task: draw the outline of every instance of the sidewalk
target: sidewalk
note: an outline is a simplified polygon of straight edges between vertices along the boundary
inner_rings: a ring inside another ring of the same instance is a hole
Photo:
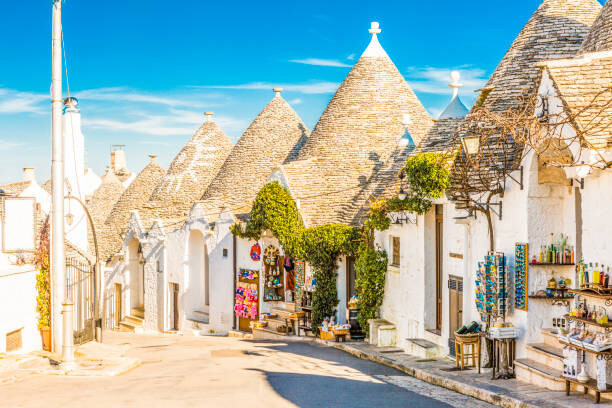
[[[140,365],[141,360],[125,357],[128,347],[90,342],[83,345],[76,347],[75,354],[76,367],[72,370],[64,370],[59,363],[61,359],[59,355],[42,351],[37,351],[26,354],[14,354],[10,353],[0,355],[0,385],[10,383],[32,374],[47,375],[88,376],[116,376],[124,373]]]
[[[515,380],[490,380],[490,370],[484,368],[482,373],[478,374],[476,369],[462,371],[454,371],[455,363],[448,360],[427,360],[404,353],[400,348],[380,348],[364,343],[339,343],[318,340],[317,341],[344,351],[360,358],[377,362],[397,369],[420,380],[439,386],[494,404],[508,408],[578,408],[595,406],[592,395],[585,396],[580,392],[572,392],[568,398],[564,392],[553,391]],[[601,405],[605,406],[612,404],[609,400],[602,399]]]

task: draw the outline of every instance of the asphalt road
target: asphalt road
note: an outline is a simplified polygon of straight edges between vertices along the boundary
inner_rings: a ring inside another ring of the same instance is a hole
[[[0,407],[77,407],[81,408],[138,407],[156,408],[195,407],[249,408],[254,407],[303,407],[322,408],[345,407],[357,408],[366,407],[492,407],[488,404],[420,381],[388,367],[354,357],[342,351],[312,343],[259,341],[220,337],[207,337],[143,335],[120,333],[106,333],[105,342],[128,349],[126,356],[142,359],[142,366],[117,377],[71,377],[44,375],[29,375],[9,384],[0,385]]]

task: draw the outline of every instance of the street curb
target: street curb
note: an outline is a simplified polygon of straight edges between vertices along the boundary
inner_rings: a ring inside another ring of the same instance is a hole
[[[331,345],[332,347],[346,352],[356,357],[379,363],[398,370],[413,377],[431,384],[438,386],[493,404],[507,408],[537,408],[537,406],[529,404],[525,402],[504,394],[498,394],[493,392],[451,379],[417,368],[397,364],[390,360],[373,354],[367,354],[349,345],[340,343]]]

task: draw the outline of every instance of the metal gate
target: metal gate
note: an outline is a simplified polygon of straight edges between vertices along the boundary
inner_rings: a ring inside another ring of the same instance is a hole
[[[74,345],[86,343],[95,339],[95,321],[94,316],[95,294],[95,267],[90,262],[77,258],[71,257],[67,257],[66,262],[66,297],[74,302]]]

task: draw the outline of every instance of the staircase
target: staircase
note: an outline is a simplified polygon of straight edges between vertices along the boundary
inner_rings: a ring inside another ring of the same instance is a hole
[[[527,358],[521,359],[516,359],[515,364],[516,378],[521,381],[553,390],[561,391],[565,390],[565,383],[561,378],[563,370],[563,361],[562,348],[557,339],[556,334],[556,329],[541,329],[543,343],[532,343],[527,345]]]
[[[187,324],[192,327],[188,327],[188,330],[191,330],[194,336],[202,336],[209,335],[214,333],[211,329],[209,323],[209,312],[205,311],[193,311],[191,314],[189,319],[187,319]]]
[[[140,333],[144,331],[143,327],[144,319],[144,307],[140,306],[132,309],[130,315],[126,315],[124,319],[119,323],[119,330],[123,332],[131,332]]]

